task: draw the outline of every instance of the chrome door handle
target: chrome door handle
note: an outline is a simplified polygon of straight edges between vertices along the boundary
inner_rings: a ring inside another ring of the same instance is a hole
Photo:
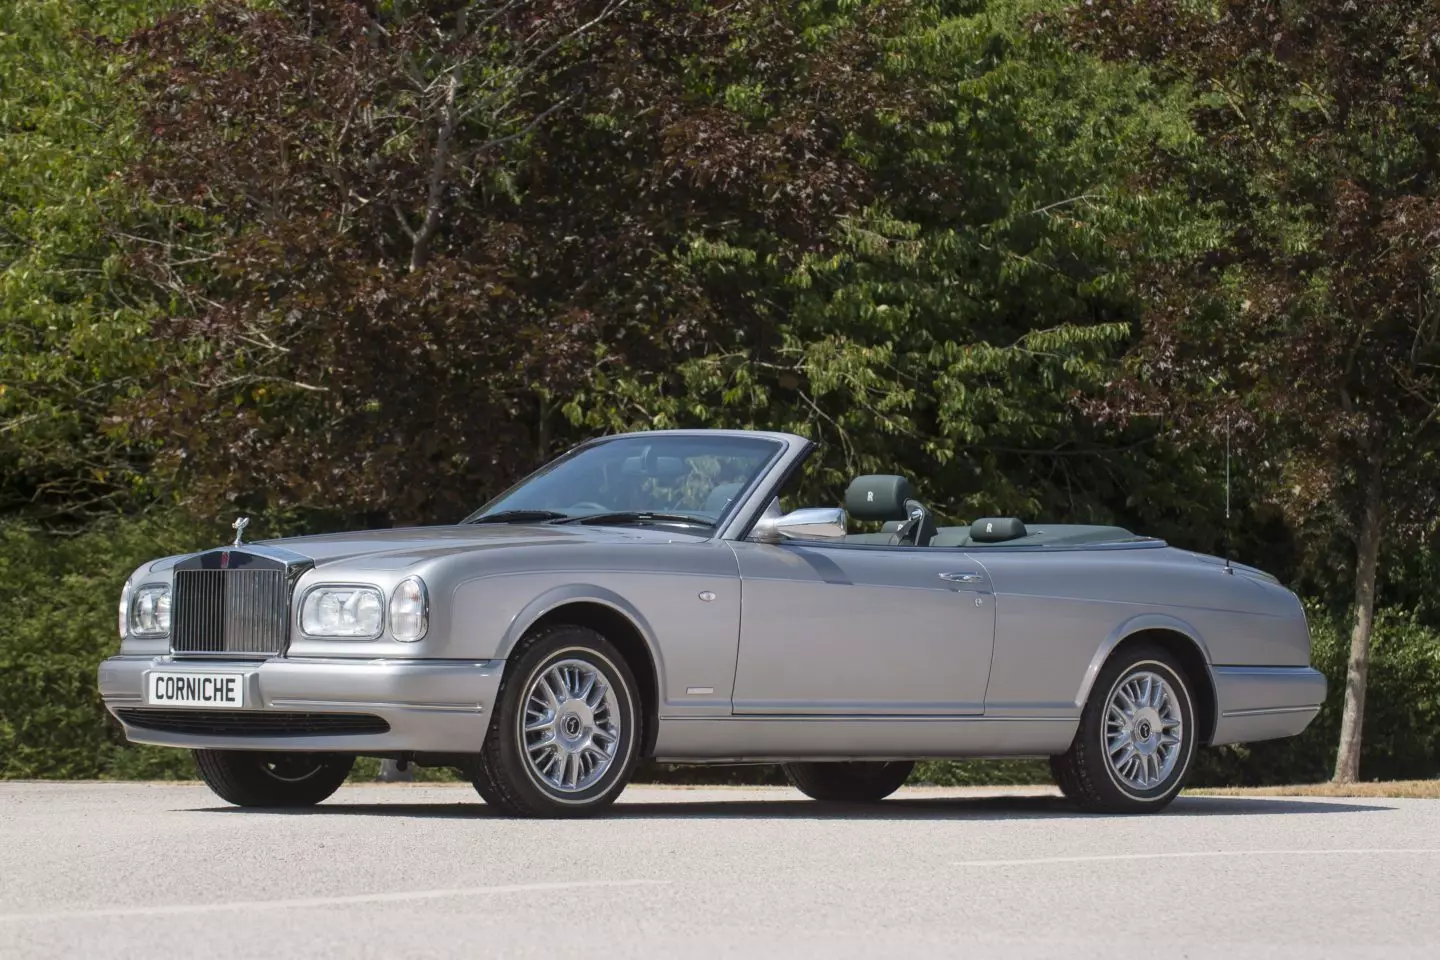
[[[980,583],[985,581],[984,575],[977,572],[947,572],[938,574],[940,579],[953,583]]]

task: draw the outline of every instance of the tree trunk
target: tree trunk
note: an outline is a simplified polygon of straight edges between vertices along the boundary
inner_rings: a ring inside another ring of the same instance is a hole
[[[538,395],[537,463],[542,464],[548,461],[551,438],[550,433],[550,417],[552,408],[547,391],[541,390]]]
[[[1358,779],[1362,742],[1362,731],[1370,647],[1373,629],[1378,559],[1383,521],[1383,493],[1379,468],[1375,467],[1367,486],[1358,540],[1355,580],[1354,615],[1339,746],[1333,780],[1338,783],[1350,783]]]

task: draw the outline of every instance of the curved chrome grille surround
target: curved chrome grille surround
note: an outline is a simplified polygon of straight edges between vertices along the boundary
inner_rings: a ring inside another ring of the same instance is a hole
[[[295,581],[312,563],[287,551],[250,549],[223,548],[202,553],[176,564],[174,575],[171,649],[176,656],[220,656],[265,659],[283,652],[287,645]]]

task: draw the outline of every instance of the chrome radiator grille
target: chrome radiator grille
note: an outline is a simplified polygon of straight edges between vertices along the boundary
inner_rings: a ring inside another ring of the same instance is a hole
[[[276,655],[284,649],[289,617],[289,588],[284,571],[279,569],[243,569],[227,570],[176,570],[174,585],[172,648],[177,653],[229,653],[255,656]]]

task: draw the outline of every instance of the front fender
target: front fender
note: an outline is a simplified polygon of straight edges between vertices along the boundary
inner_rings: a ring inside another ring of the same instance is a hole
[[[509,623],[496,649],[495,659],[506,659],[534,624],[548,614],[564,606],[574,604],[595,604],[606,607],[628,620],[643,639],[662,676],[663,672],[660,648],[653,629],[645,617],[634,605],[614,591],[596,584],[580,582],[555,586],[535,597],[519,610]]]

